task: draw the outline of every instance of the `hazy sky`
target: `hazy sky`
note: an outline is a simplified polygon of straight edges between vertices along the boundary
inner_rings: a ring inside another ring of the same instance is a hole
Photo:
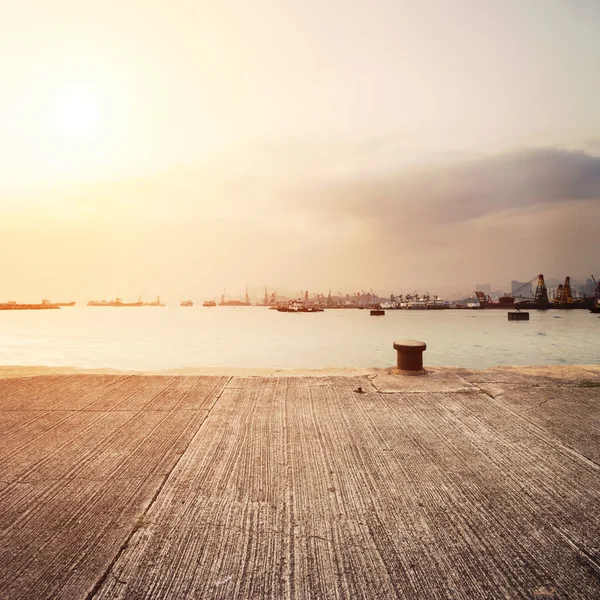
[[[0,4],[0,250],[5,259],[0,280],[0,300],[50,296],[60,299],[160,294],[170,297],[242,293],[245,283],[294,289],[397,292],[469,290],[483,281],[508,289],[511,278],[527,280],[542,272],[556,276],[586,277],[600,265],[600,4],[597,0],[299,1],[131,1],[9,0]]]

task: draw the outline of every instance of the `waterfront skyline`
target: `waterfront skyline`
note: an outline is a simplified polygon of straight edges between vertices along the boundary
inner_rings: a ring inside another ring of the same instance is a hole
[[[245,284],[326,291],[372,289],[397,293],[417,290],[446,295],[473,288],[478,280],[509,292],[511,279],[528,281],[540,273],[586,281],[600,252],[600,113],[595,106],[600,93],[600,4],[581,1],[575,7],[557,1],[503,2],[402,2],[286,3],[264,0],[255,3],[121,2],[94,8],[66,0],[52,4],[27,0],[0,8],[0,76],[5,92],[0,99],[0,209],[0,250],[5,257],[0,295],[39,301],[40,294],[59,300],[162,294],[178,298],[213,296],[225,287],[242,292]]]

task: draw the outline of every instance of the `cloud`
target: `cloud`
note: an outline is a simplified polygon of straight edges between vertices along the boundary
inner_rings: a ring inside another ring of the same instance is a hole
[[[369,219],[389,227],[412,223],[423,226],[449,225],[513,210],[531,210],[563,202],[582,200],[597,202],[600,198],[600,158],[581,151],[569,151],[557,149],[534,149],[450,163],[404,168],[393,174],[360,177],[339,182],[323,181],[297,202],[309,211],[347,218]]]

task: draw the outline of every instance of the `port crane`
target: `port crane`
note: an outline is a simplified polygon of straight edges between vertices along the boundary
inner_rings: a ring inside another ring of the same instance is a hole
[[[567,276],[564,285],[559,283],[555,296],[554,301],[558,303],[571,303],[574,301],[570,282],[570,278],[571,277]]]

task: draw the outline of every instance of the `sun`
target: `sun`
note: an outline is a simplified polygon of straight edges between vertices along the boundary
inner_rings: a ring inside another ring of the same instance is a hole
[[[123,150],[123,140],[127,131],[127,100],[119,88],[110,79],[90,72],[84,77],[74,77],[69,81],[64,78],[47,82],[44,97],[40,102],[38,147],[43,169],[54,179],[75,181],[98,177],[118,164]]]
[[[140,134],[144,134],[139,101],[140,94],[134,67],[125,61],[120,62],[107,51],[101,56],[84,50],[67,56],[53,54],[43,57],[30,70],[24,71],[17,80],[9,98],[13,98],[7,108],[12,117],[7,137],[4,130],[0,136],[6,147],[15,148],[5,161],[0,142],[0,169],[3,181],[10,180],[12,186],[69,185],[114,178],[131,171],[140,153],[136,151]],[[14,165],[9,171],[6,167],[6,163]]]
[[[70,84],[56,91],[52,109],[52,116],[57,133],[73,138],[88,137],[93,137],[101,132],[103,119],[103,98],[97,91],[84,84]]]

